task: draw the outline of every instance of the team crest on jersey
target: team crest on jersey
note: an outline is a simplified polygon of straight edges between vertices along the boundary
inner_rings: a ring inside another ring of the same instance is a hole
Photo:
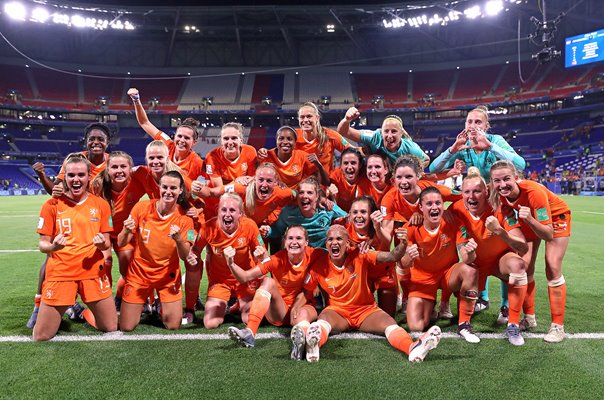
[[[46,289],[45,293],[45,297],[48,299],[52,299],[54,296],[54,290],[50,289]]]
[[[244,246],[246,243],[246,239],[247,238],[241,237],[237,239],[237,242],[238,246]]]
[[[296,176],[300,174],[301,170],[300,172],[300,166],[297,164],[293,164],[292,167],[292,172],[294,172]]]
[[[448,236],[446,234],[442,233],[440,236],[440,240],[442,241],[442,247],[446,247],[450,245],[450,240]]]
[[[94,208],[91,208],[89,209],[90,215],[93,219],[94,218],[96,217],[98,210]]]

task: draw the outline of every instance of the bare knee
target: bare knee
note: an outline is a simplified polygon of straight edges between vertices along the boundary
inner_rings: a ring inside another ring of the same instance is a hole
[[[219,327],[222,324],[223,320],[222,318],[205,318],[204,316],[204,325],[206,329],[215,329]]]
[[[48,341],[53,338],[56,334],[57,333],[51,334],[47,332],[37,332],[35,329],[32,336],[33,341],[38,342]]]

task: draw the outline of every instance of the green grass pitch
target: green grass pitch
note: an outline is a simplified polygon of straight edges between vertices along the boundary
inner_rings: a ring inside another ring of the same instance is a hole
[[[289,342],[283,339],[259,340],[254,349],[236,348],[228,339],[220,340],[171,340],[26,343],[0,342],[0,398],[158,398],[303,398],[308,399],[437,398],[503,399],[598,398],[604,390],[604,341],[600,339],[570,339],[552,346],[539,339],[528,339],[525,346],[516,349],[502,339],[483,340],[480,344],[472,345],[456,339],[444,339],[422,364],[410,365],[403,355],[392,349],[385,340],[330,340],[321,352],[321,361],[317,364],[289,361]],[[45,256],[37,251],[17,252],[13,250],[35,250],[37,246],[36,228],[40,206],[46,197],[0,197],[0,337],[31,335],[25,324],[32,308],[39,267]],[[569,287],[565,326],[568,333],[604,333],[604,321],[600,311],[604,301],[604,262],[602,258],[604,230],[604,198],[565,197],[573,212],[572,236],[563,269]],[[498,280],[490,278],[491,308],[473,318],[476,332],[502,333],[504,328],[495,325],[500,296]],[[546,283],[543,271],[543,245],[537,272],[537,303],[538,333],[546,333],[550,321]],[[93,329],[83,324],[64,321],[58,335],[99,335]],[[153,321],[145,321],[133,334],[170,334]],[[211,332],[199,325],[185,326],[178,333],[211,333],[225,334],[228,324]],[[447,322],[440,322],[444,332],[454,332],[456,328]],[[288,332],[264,325],[260,332]]]

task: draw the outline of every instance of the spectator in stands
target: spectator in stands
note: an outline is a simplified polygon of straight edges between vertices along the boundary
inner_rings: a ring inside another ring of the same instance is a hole
[[[199,135],[199,121],[192,118],[186,118],[177,128],[173,140],[165,133],[161,131],[149,120],[140,100],[140,92],[135,88],[129,88],[128,94],[132,100],[134,105],[138,123],[145,132],[155,140],[162,140],[168,147],[170,160],[180,167],[185,174],[193,181],[203,174],[203,161],[197,153],[192,148],[197,142]]]
[[[322,127],[320,122],[321,116],[319,110],[315,104],[311,102],[306,102],[298,111],[298,119],[300,128],[296,129],[297,139],[295,148],[310,154],[316,154],[319,160],[329,175],[333,169],[336,150],[341,152],[350,145],[339,133],[331,129]]]
[[[464,161],[467,167],[476,166],[480,171],[481,175],[488,183],[490,167],[496,160],[511,160],[519,171],[523,171],[526,165],[525,160],[515,152],[515,151],[505,140],[502,136],[488,133],[490,126],[487,107],[483,106],[479,106],[468,113],[465,124],[465,129],[458,134],[455,143],[442,153],[431,163],[429,168],[430,172],[441,172],[452,167],[456,159],[460,159]]]
[[[360,113],[357,108],[351,107],[347,111],[345,116],[338,125],[338,132],[343,136],[358,143],[368,147],[371,153],[381,154],[386,156],[391,165],[394,165],[398,157],[406,154],[410,154],[415,156],[422,160],[425,167],[429,162],[429,158],[424,152],[412,139],[403,126],[403,122],[398,116],[392,115],[387,116],[384,120],[381,128],[374,131],[366,130],[358,130],[350,127],[350,123],[359,117]]]
[[[295,149],[297,138],[297,134],[295,129],[289,126],[283,126],[277,130],[276,139],[277,148],[269,150],[262,148],[258,150],[258,158],[259,162],[265,161],[274,165],[278,173],[279,180],[291,189],[295,189],[301,181],[312,175],[314,175],[320,183],[326,186],[329,185],[329,176],[315,153],[307,153],[301,150]]]

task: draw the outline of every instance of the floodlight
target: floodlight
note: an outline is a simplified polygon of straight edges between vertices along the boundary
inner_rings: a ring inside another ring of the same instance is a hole
[[[11,18],[16,20],[25,21],[26,14],[26,10],[25,6],[21,3],[17,2],[10,2],[5,4],[4,9],[5,13]]]
[[[478,5],[474,5],[476,6],[473,6],[464,10],[464,12],[463,12],[466,17],[470,19],[474,19],[480,17],[481,15],[481,11],[479,6]]]
[[[503,1],[499,0],[489,0],[485,5],[485,11],[487,15],[492,16],[496,15],[503,10]]]
[[[50,13],[45,9],[41,7],[37,7],[39,8],[34,9],[31,14],[31,18],[30,18],[33,22],[37,22],[44,23],[50,18]]]

